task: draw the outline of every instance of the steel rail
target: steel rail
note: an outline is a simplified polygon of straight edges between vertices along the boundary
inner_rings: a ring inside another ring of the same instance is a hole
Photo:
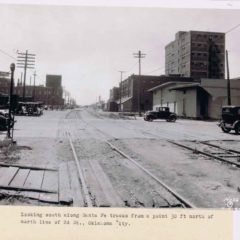
[[[132,158],[115,146],[107,140],[104,140],[104,142],[108,144],[113,150],[117,152],[125,158],[130,161],[136,166],[142,170],[142,171],[153,179],[164,188],[169,192],[179,201],[187,208],[196,208],[196,206],[192,203],[187,200],[182,196],[174,190],[164,183],[152,173]],[[87,124],[102,134],[106,136],[110,136],[110,135],[105,133],[101,130],[91,124],[91,126],[88,122]],[[80,117],[79,114],[76,114],[76,116]],[[87,122],[82,119],[80,119],[84,122]],[[113,137],[112,135],[111,137]]]
[[[164,183],[158,178],[148,170],[145,168],[140,164],[125,153],[108,141],[105,141],[111,148],[133,163],[135,165],[138,167],[149,176],[153,179],[159,184],[163,187],[169,192],[177,199],[182,203],[183,203],[185,207],[190,208],[196,208],[195,206],[178,193]]]
[[[210,146],[223,150],[227,151],[228,152],[233,153],[240,154],[240,151],[239,151],[232,149],[228,149],[224,147],[219,146],[205,141],[200,141],[200,143]]]
[[[93,207],[93,206],[89,192],[87,188],[87,187],[80,164],[74,147],[72,140],[70,136],[70,135],[69,131],[68,134],[67,134],[70,145],[74,156],[74,158],[77,168],[79,179],[82,185],[83,195],[84,193],[84,198],[86,201],[87,206],[89,207]]]
[[[229,164],[234,165],[239,168],[240,168],[240,164],[235,162],[230,161],[220,157],[213,155],[209,153],[204,152],[188,146],[182,144],[169,140],[167,141],[169,142],[176,145],[189,150],[194,152],[197,153],[207,156],[211,158],[213,158],[222,162]],[[199,143],[201,143],[200,141]]]

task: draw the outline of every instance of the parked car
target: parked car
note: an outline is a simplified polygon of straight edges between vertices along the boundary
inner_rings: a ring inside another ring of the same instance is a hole
[[[174,112],[170,112],[169,107],[159,107],[155,110],[157,111],[147,111],[144,115],[144,120],[147,121],[152,121],[156,119],[165,119],[167,121],[171,122],[175,122],[177,118],[177,116]]]
[[[8,129],[8,121],[9,117],[8,119],[9,114],[8,109],[0,109],[0,131],[7,131]],[[10,126],[10,128],[13,128],[15,122],[14,119],[13,115],[11,113],[12,117],[11,115]]]
[[[16,110],[16,114],[20,115],[35,116],[39,116],[43,114],[43,107],[41,102],[19,102],[18,104],[18,108]]]
[[[228,133],[232,130],[234,130],[236,134],[240,134],[240,106],[223,106],[222,109],[222,114],[221,119],[219,125],[221,128],[223,132]]]

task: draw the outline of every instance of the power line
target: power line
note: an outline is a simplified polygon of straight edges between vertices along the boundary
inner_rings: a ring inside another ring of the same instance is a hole
[[[4,50],[0,49],[0,53],[1,52],[5,55],[15,60],[17,60],[17,59],[6,52]]]
[[[240,24],[237,24],[237,25],[233,27],[224,33],[226,34],[234,30],[240,26]]]
[[[133,66],[129,68],[130,69],[124,72],[127,73],[131,71],[132,71],[132,70],[138,63],[138,61],[137,61],[133,64],[135,65],[131,65]]]
[[[143,73],[145,74],[149,74],[155,72],[159,70],[161,70],[165,68],[165,66],[158,68],[153,70],[149,72]]]

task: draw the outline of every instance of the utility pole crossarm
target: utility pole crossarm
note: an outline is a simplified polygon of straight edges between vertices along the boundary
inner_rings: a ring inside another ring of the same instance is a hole
[[[23,102],[25,99],[25,95],[26,79],[26,75],[27,69],[34,69],[35,67],[35,54],[29,54],[27,49],[25,53],[19,52],[18,51],[17,62],[17,67],[19,68],[23,68],[24,70],[24,75],[23,88],[23,92],[22,98]]]

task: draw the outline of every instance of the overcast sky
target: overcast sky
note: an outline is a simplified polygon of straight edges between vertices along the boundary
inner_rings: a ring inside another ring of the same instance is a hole
[[[17,57],[16,51],[26,51],[36,54],[37,83],[45,83],[46,74],[55,74],[62,75],[63,85],[81,105],[95,102],[98,96],[107,101],[110,88],[118,85],[120,78],[120,70],[126,71],[124,78],[138,71],[137,59],[132,56],[139,50],[147,55],[142,62],[142,73],[154,75],[164,74],[164,46],[173,40],[177,31],[187,31],[192,30],[225,32],[232,28],[240,23],[240,10],[217,10],[145,8],[102,7],[60,6],[32,6],[0,5],[0,27],[1,31],[0,44],[0,49],[14,57]],[[240,27],[226,34],[226,47],[229,51],[230,77],[240,77]],[[15,61],[0,51],[0,71],[8,71],[10,63]],[[20,71],[16,70],[15,81],[20,77]],[[27,79],[28,83],[32,72],[28,71]]]

